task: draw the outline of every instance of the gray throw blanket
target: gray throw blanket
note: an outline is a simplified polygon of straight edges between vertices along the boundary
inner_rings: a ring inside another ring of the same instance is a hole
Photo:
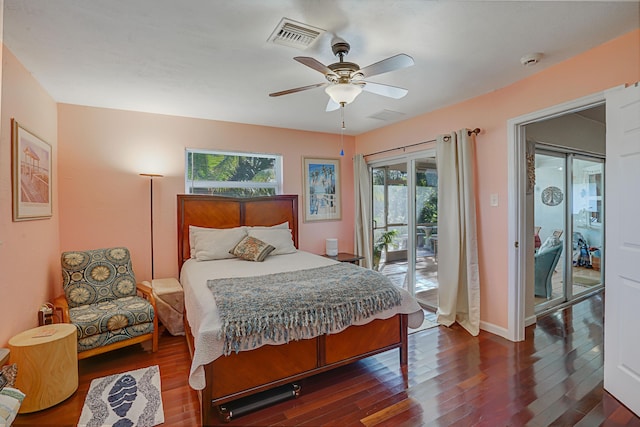
[[[257,347],[266,339],[289,341],[310,338],[340,330],[358,321],[401,304],[401,294],[388,278],[379,273],[350,264],[343,263],[306,270],[243,278],[229,278],[209,280],[207,284],[215,299],[222,324],[220,338],[224,337],[223,351],[225,355]]]

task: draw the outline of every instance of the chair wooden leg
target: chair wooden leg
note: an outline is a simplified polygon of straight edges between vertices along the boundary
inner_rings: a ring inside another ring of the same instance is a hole
[[[152,352],[157,352],[158,348],[158,341],[159,331],[158,320],[157,316],[154,316],[154,321],[153,319],[154,327],[152,338]],[[154,308],[155,310],[155,305]]]

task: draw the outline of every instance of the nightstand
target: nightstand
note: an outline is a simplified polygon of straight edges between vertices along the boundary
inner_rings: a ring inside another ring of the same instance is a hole
[[[358,260],[359,261],[365,258],[362,256],[357,255],[349,253],[339,252],[336,256],[322,255],[322,256],[341,262],[345,262],[349,263],[358,264]]]
[[[166,328],[171,335],[185,335],[183,319],[184,299],[183,288],[177,279],[173,278],[165,278],[163,279],[152,279],[151,284],[154,297],[156,301],[157,313],[158,318]]]

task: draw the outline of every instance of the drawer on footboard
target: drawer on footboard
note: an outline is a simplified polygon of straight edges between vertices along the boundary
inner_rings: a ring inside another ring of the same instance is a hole
[[[317,365],[317,338],[304,340],[294,341],[287,344],[278,346],[266,345],[257,349],[220,357],[212,363],[212,398],[214,399],[263,385],[285,378],[315,369]]]
[[[380,320],[375,320],[367,324],[359,326],[352,326],[338,334],[326,336],[325,355],[325,360],[326,364],[330,364],[338,362],[399,344],[401,340],[400,321],[399,314],[389,319]]]

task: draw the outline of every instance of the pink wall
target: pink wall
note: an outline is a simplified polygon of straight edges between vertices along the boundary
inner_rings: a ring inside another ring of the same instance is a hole
[[[338,157],[339,137],[335,135],[69,105],[57,105],[6,48],[3,53],[0,135],[0,298],[3,304],[0,346],[17,332],[36,325],[36,311],[40,304],[60,292],[59,255],[61,251],[121,244],[131,247],[139,280],[150,278],[148,180],[139,176],[140,172],[156,172],[166,176],[155,182],[155,268],[157,277],[176,276],[176,216],[175,195],[184,191],[184,147],[279,153],[284,155],[285,192],[300,194],[302,156]],[[351,158],[355,152],[367,153],[421,141],[464,127],[481,127],[483,132],[478,138],[478,215],[480,252],[482,320],[501,327],[507,326],[507,136],[506,123],[508,119],[625,83],[640,80],[640,29],[515,84],[480,97],[354,138],[347,138],[342,166],[343,221],[301,224],[301,248],[322,254],[325,237],[340,237],[340,250],[351,251],[353,235],[353,187]],[[53,219],[15,223],[11,221],[10,117],[15,117],[24,125],[52,145],[54,156],[54,214]],[[489,207],[489,195],[498,193],[499,207]]]
[[[356,152],[369,153],[431,139],[440,134],[463,128],[481,128],[482,132],[477,138],[477,207],[479,234],[481,297],[481,320],[506,329],[508,312],[507,299],[508,248],[507,177],[507,120],[588,95],[619,85],[640,80],[640,30],[636,30],[514,84],[479,97],[356,137]],[[499,207],[490,207],[490,195],[496,193],[499,198]]]
[[[37,310],[44,301],[51,301],[56,292],[53,285],[59,281],[59,241],[58,226],[59,216],[55,167],[57,159],[57,121],[56,104],[31,75],[17,60],[12,53],[3,46],[2,59],[2,94],[0,122],[0,301],[2,305],[0,323],[0,347],[4,347],[11,336],[21,331],[37,326]],[[52,182],[53,188],[53,217],[49,219],[17,222],[12,222],[11,137],[11,118],[15,118],[21,125],[52,146],[54,171]]]
[[[159,173],[165,177],[154,180],[154,268],[156,277],[178,277],[177,256],[176,195],[184,193],[185,148],[201,148],[283,154],[284,193],[300,195],[300,212],[302,212],[302,156],[339,158],[340,137],[335,135],[206,120],[61,104],[59,108],[60,233],[61,251],[123,245],[130,248],[138,280],[150,280],[149,180],[138,173]],[[300,222],[300,248],[315,253],[324,253],[324,238],[338,237],[341,251],[352,251],[353,243],[353,137],[345,138],[345,155],[341,159],[342,221],[308,223]]]

